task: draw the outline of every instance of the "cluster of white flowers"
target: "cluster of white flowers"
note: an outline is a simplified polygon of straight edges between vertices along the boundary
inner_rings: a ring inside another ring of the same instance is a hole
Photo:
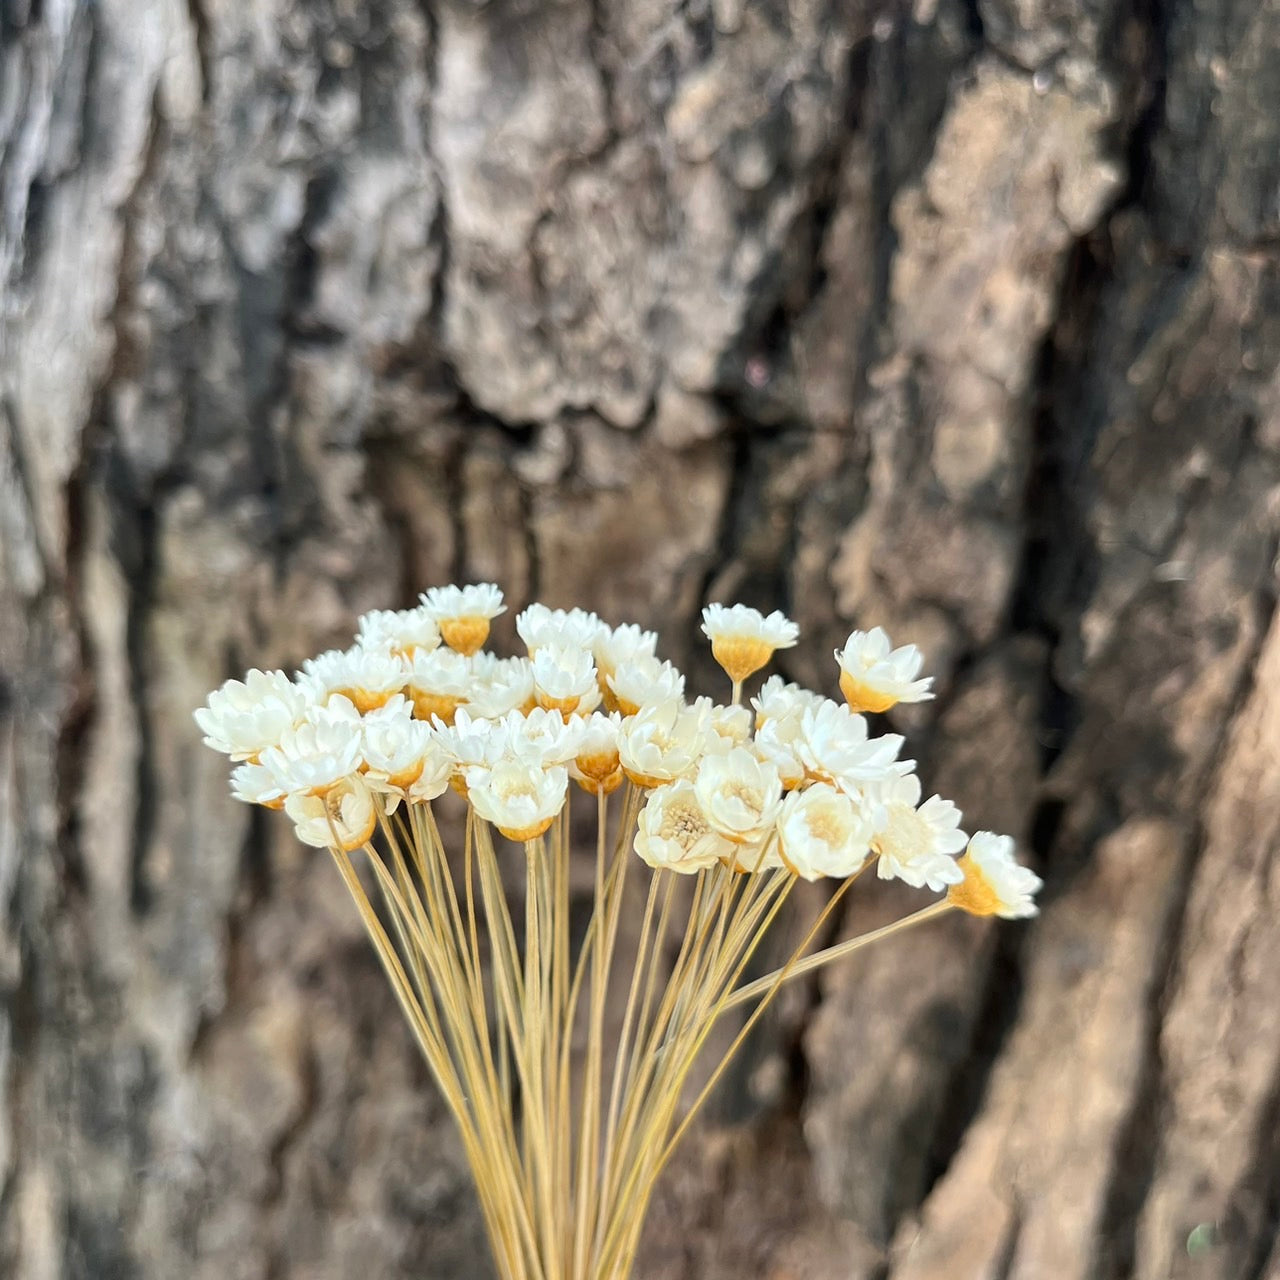
[[[256,670],[216,691],[195,715],[207,743],[237,761],[231,784],[238,799],[286,810],[306,844],[354,849],[373,839],[380,815],[437,798],[452,785],[482,818],[513,840],[530,841],[547,830],[565,806],[570,779],[593,795],[607,796],[626,780],[647,791],[634,841],[638,855],[652,867],[690,874],[719,864],[744,873],[782,868],[807,879],[850,876],[874,856],[878,875],[942,892],[966,911],[1012,917],[1033,914],[1038,878],[1014,860],[1012,840],[985,832],[968,839],[956,805],[935,795],[923,800],[913,761],[899,759],[904,739],[893,733],[874,734],[863,714],[932,696],[915,646],[893,649],[884,631],[854,632],[837,655],[843,704],[771,676],[748,707],[686,698],[684,675],[657,656],[657,635],[630,624],[610,626],[592,613],[530,605],[515,621],[528,656],[502,658],[484,650],[492,618],[506,610],[497,586],[434,587],[414,610],[372,612],[361,619],[356,645],[313,657],[296,676]],[[798,638],[798,627],[781,614],[712,604],[704,612],[704,631],[735,689]]]

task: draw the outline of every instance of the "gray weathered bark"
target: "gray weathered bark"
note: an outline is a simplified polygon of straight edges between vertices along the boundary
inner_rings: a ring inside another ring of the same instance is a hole
[[[355,613],[452,578],[496,578],[517,607],[532,596],[661,625],[671,656],[711,687],[693,618],[712,597],[789,608],[807,632],[781,669],[827,688],[830,649],[853,624],[883,623],[933,654],[941,697],[902,719],[928,774],[979,825],[1014,831],[1049,881],[1043,917],[1025,928],[954,919],[789,994],[670,1173],[656,1207],[642,1274],[951,1280],[1278,1280],[1280,1114],[1280,626],[1273,615],[1280,506],[1280,8],[1274,0],[859,0],[97,0],[0,0],[0,528],[0,1274],[36,1280],[476,1276],[485,1250],[460,1153],[330,867],[227,798],[224,763],[200,746],[189,713],[212,685],[249,665],[289,665],[347,633]],[[881,920],[902,902],[880,888],[851,905],[841,929]]]

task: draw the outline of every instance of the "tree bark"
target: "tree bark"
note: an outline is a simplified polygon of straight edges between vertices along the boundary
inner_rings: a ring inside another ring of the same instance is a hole
[[[919,1280],[1278,1280],[1280,1200],[1280,626],[1274,613],[1280,508],[1280,8],[1271,0],[757,0],[0,0],[0,1054],[0,1274],[31,1280],[322,1280],[477,1276],[488,1263],[461,1152],[329,865],[294,846],[283,823],[236,806],[189,716],[212,686],[249,666],[290,665],[347,635],[360,610],[405,604],[435,581],[496,579],[516,609],[532,598],[654,624],[699,691],[716,687],[695,619],[712,598],[788,609],[805,630],[779,669],[827,690],[831,651],[853,625],[881,624],[929,651],[940,697],[898,718],[926,777],[978,826],[1011,831],[1048,881],[1042,917],[1023,927],[952,918],[789,991],[664,1180],[645,1247],[643,1276]],[[908,899],[880,885],[849,904],[841,932],[881,922]]]

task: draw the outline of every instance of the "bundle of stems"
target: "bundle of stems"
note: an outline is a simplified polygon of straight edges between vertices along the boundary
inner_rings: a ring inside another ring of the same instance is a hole
[[[720,1076],[785,981],[953,908],[945,898],[878,930],[807,955],[843,897],[868,864],[840,882],[784,965],[746,984],[743,976],[798,880],[785,866],[750,874],[721,863],[690,876],[638,867],[648,881],[638,932],[622,927],[628,902],[638,904],[641,893],[628,890],[632,839],[645,792],[629,782],[613,797],[595,796],[597,832],[592,913],[576,950],[571,934],[569,805],[542,836],[526,841],[523,913],[511,908],[493,828],[469,808],[461,866],[454,869],[429,803],[379,814],[379,835],[357,851],[373,875],[364,877],[336,837],[331,850],[422,1053],[458,1124],[500,1273],[510,1280],[602,1280],[630,1275],[656,1180]],[[723,1015],[746,1004],[752,1011],[691,1101],[686,1096],[708,1037]],[[607,1016],[614,970],[627,981],[621,1026],[610,1026]]]
[[[933,696],[914,645],[893,649],[883,631],[854,632],[837,655],[843,704],[772,676],[746,709],[742,683],[797,640],[798,626],[781,614],[710,604],[702,626],[733,689],[729,706],[684,697],[684,675],[656,657],[657,634],[585,613],[529,605],[515,621],[529,654],[502,659],[484,649],[491,620],[506,609],[494,583],[433,588],[416,609],[365,614],[356,645],[311,658],[295,676],[255,670],[225,683],[195,715],[208,744],[233,759],[232,792],[242,801],[285,810],[302,842],[331,851],[425,1059],[458,1124],[501,1275],[508,1280],[621,1280],[631,1273],[654,1183],[726,1067],[785,981],[949,909],[1014,918],[1033,914],[1038,877],[1017,863],[1010,837],[960,831],[960,809],[937,795],[926,799],[898,734],[871,734],[865,716]],[[947,896],[880,930],[810,953],[851,884],[872,864],[879,875]],[[800,878],[836,886],[785,965],[748,979],[753,959]],[[591,916],[579,940],[571,927],[571,779],[597,808]],[[452,789],[467,799],[461,855],[450,858],[436,814]],[[738,1033],[695,1090],[709,1036],[725,1014],[748,1007]]]

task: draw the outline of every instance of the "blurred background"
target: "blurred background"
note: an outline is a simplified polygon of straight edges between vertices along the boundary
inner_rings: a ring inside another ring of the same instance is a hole
[[[1280,507],[1280,5],[1270,0],[5,0],[0,6],[0,1275],[18,1280],[448,1280],[489,1274],[462,1155],[329,862],[294,846],[284,823],[231,802],[225,762],[201,746],[190,713],[224,677],[346,643],[358,611],[409,604],[430,583],[494,579],[515,611],[532,598],[656,626],[696,692],[722,692],[697,635],[697,611],[711,599],[786,609],[805,629],[779,669],[834,693],[832,650],[856,624],[925,646],[940,696],[896,721],[929,780],[979,825],[1013,832],[1047,883],[1041,918],[1021,926],[950,918],[789,990],[663,1182],[639,1274],[666,1280],[1276,1280],[1280,1275],[1280,634],[1274,616]],[[897,914],[907,900],[873,885],[843,915],[845,934]]]

